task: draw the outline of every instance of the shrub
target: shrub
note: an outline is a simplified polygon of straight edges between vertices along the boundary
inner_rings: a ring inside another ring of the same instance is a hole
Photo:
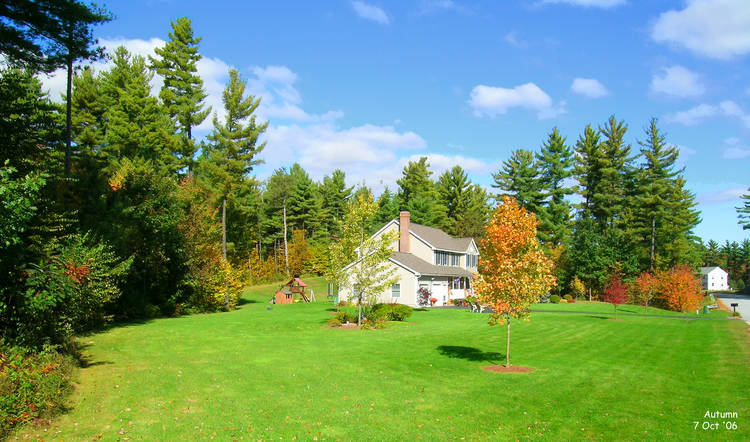
[[[697,310],[701,305],[703,298],[702,286],[699,278],[695,276],[688,266],[683,265],[674,267],[668,271],[662,272],[658,275],[659,283],[659,294],[661,300],[669,310],[685,312]]]
[[[332,327],[339,327],[343,324],[342,323],[338,318],[334,317],[335,318],[330,318],[328,321],[328,325]]]
[[[420,306],[424,307],[430,305],[430,299],[432,295],[430,291],[426,288],[425,287],[421,287],[417,292],[417,304]]]
[[[568,300],[564,299],[560,299],[559,303],[560,302],[562,304],[567,304],[568,302]]]
[[[361,322],[360,329],[364,330],[373,329],[374,327],[374,322],[371,321],[367,319],[366,319]]]
[[[387,321],[383,318],[378,318],[374,323],[374,328],[377,329],[382,329],[386,327],[387,325]]]
[[[570,284],[570,290],[571,294],[577,298],[581,298],[584,297],[586,288],[584,284],[578,277],[574,277]]]
[[[573,298],[570,294],[564,296],[564,299],[569,302],[573,300]]]
[[[386,306],[385,308],[371,308],[365,315],[366,319],[374,323],[379,320],[387,321],[389,316],[390,306]]]
[[[549,299],[550,303],[556,304],[560,303],[561,299],[560,296],[556,295],[552,295]]]
[[[338,312],[337,312],[334,318],[338,320],[341,324],[348,323],[356,323],[357,321],[356,315],[348,312],[342,311]]]
[[[396,321],[403,321],[412,315],[413,310],[410,306],[399,304],[393,306],[391,314],[391,320]]]
[[[0,401],[0,439],[5,439],[14,428],[40,418],[49,417],[65,410],[64,403],[71,388],[71,381],[74,365],[72,358],[61,354],[51,347],[47,346],[39,353],[31,353],[19,347],[6,346],[0,339]]]

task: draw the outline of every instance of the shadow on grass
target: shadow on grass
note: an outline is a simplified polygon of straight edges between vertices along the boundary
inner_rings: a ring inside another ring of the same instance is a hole
[[[414,308],[413,311],[424,312],[429,311],[429,309],[422,307],[418,308]]]
[[[496,352],[484,352],[477,348],[461,346],[438,346],[437,349],[442,355],[455,358],[465,359],[471,361],[479,362],[500,363],[500,362],[504,355]]]
[[[92,367],[96,366],[113,364],[113,361],[93,361],[88,355],[83,352],[92,345],[87,343],[82,343],[79,341],[74,342],[73,347],[70,352],[73,357],[79,366],[79,367],[84,368]]]
[[[239,306],[240,306],[248,304],[254,304],[259,302],[258,300],[252,299],[239,298],[237,304]]]

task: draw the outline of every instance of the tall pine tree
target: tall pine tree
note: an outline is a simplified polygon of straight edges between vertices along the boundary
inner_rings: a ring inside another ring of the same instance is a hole
[[[538,168],[540,172],[540,179],[546,198],[546,204],[539,214],[540,223],[539,230],[539,237],[544,245],[554,247],[567,243],[570,237],[571,231],[570,219],[571,215],[571,204],[564,198],[574,192],[571,188],[566,186],[565,180],[572,176],[573,152],[565,143],[565,138],[560,135],[557,128],[553,128],[537,157]]]
[[[496,200],[500,200],[505,196],[510,196],[514,197],[519,205],[528,211],[536,214],[541,211],[544,200],[538,167],[532,152],[522,149],[518,149],[513,152],[510,159],[503,162],[503,168],[497,172],[492,174],[495,182],[492,187],[501,189],[495,197]]]
[[[211,110],[210,106],[204,110],[204,101],[206,97],[202,80],[197,74],[197,62],[202,58],[197,49],[202,38],[194,37],[191,21],[184,16],[171,23],[172,30],[169,34],[169,40],[163,48],[156,48],[155,52],[158,57],[149,57],[150,61],[156,72],[164,78],[164,84],[160,93],[160,97],[170,116],[174,121],[181,134],[181,143],[175,153],[181,168],[187,167],[189,175],[192,171],[197,146],[192,136],[192,129],[203,122]]]

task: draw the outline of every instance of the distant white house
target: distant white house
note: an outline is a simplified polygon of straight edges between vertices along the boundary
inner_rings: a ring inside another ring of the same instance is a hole
[[[469,237],[455,238],[439,229],[411,222],[409,211],[401,211],[398,219],[393,219],[375,233],[372,237],[379,237],[388,232],[399,232],[399,239],[390,244],[393,254],[389,261],[394,268],[397,281],[391,288],[378,296],[378,302],[404,304],[417,307],[417,291],[421,288],[427,289],[436,300],[435,306],[449,305],[454,299],[462,299],[472,294],[472,279],[477,270],[479,252],[474,239]],[[354,299],[355,293],[351,290],[343,289],[338,293],[341,300]],[[346,271],[359,263],[354,262],[345,267]]]
[[[711,267],[701,267],[700,269],[702,285],[705,290],[729,290],[728,277],[728,273],[716,265]]]

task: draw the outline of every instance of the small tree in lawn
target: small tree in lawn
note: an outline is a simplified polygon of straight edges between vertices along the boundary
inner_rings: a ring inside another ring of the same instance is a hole
[[[617,319],[617,306],[626,302],[627,302],[627,288],[621,281],[619,275],[613,275],[610,279],[609,283],[602,297],[603,301],[611,303],[614,307],[615,315],[615,319]]]
[[[481,302],[490,305],[493,311],[489,321],[490,325],[507,325],[506,346],[506,367],[510,367],[510,319],[529,319],[529,305],[536,302],[554,286],[553,263],[544,253],[536,237],[538,222],[535,215],[520,207],[514,198],[504,197],[502,202],[494,211],[489,222],[485,227],[485,236],[482,241],[482,254],[479,261],[475,289]]]
[[[655,276],[648,272],[644,272],[634,280],[633,284],[630,290],[630,298],[637,303],[644,306],[644,312],[647,312],[647,308],[658,292],[659,281]]]
[[[578,277],[574,277],[570,283],[570,294],[575,298],[585,297],[586,288],[584,284]]]
[[[329,280],[335,281],[341,289],[349,289],[355,294],[358,307],[358,325],[361,325],[362,311],[363,305],[369,305],[383,292],[399,279],[395,275],[395,269],[388,261],[392,254],[391,244],[399,238],[397,232],[390,232],[373,239],[368,233],[368,224],[377,211],[378,207],[370,193],[358,195],[355,200],[347,205],[342,219],[338,221],[340,236],[330,243],[330,262],[326,273]],[[348,264],[354,264],[347,268]]]

